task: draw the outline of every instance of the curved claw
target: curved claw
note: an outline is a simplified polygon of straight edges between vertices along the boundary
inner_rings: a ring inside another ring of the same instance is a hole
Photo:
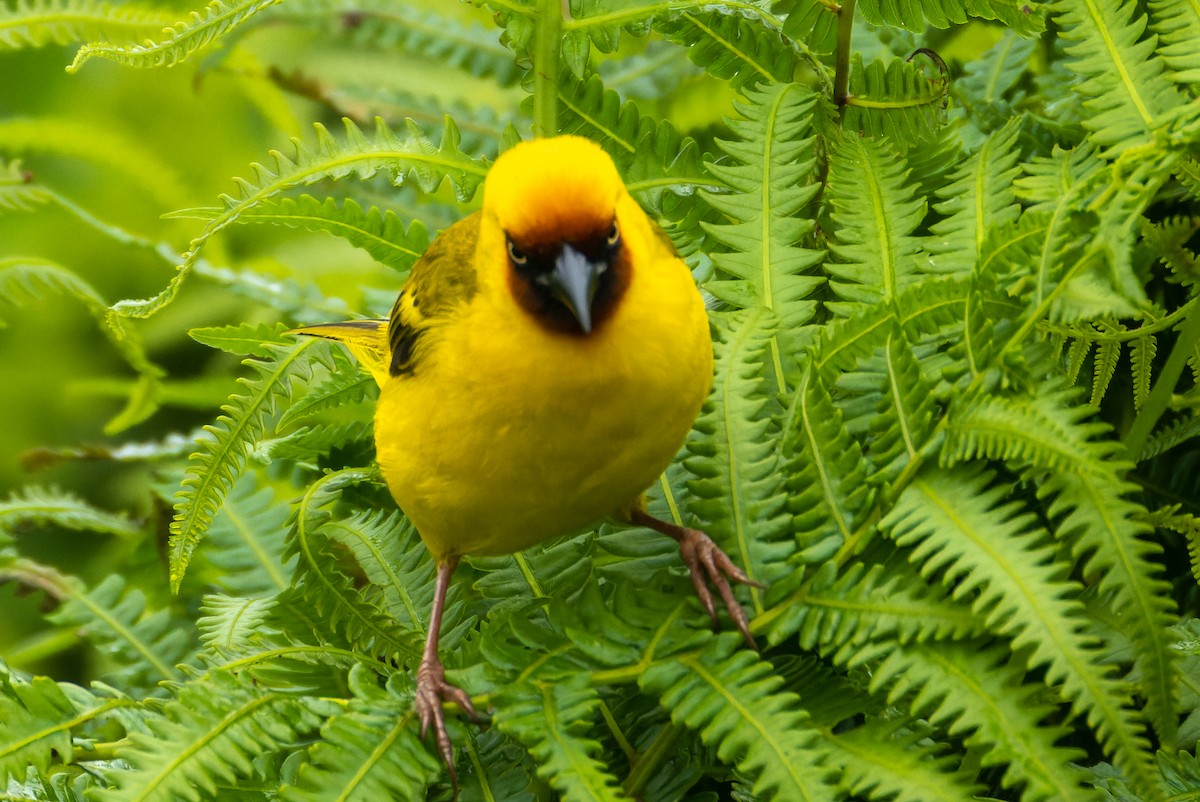
[[[766,586],[749,578],[708,535],[699,530],[684,527],[662,521],[641,510],[634,509],[630,516],[631,522],[651,528],[676,540],[679,545],[682,559],[689,570],[694,588],[702,605],[714,624],[718,623],[715,604],[710,586],[716,589],[732,619],[748,645],[757,650],[757,646],[750,632],[748,618],[745,611],[735,598],[730,582],[737,582],[761,588]]]
[[[418,668],[415,698],[415,707],[421,724],[420,735],[424,739],[432,725],[439,754],[446,766],[456,797],[458,789],[458,779],[454,764],[453,747],[445,726],[443,702],[452,700],[473,719],[479,718],[467,694],[460,688],[445,681],[443,663],[434,655],[432,659],[425,657]]]

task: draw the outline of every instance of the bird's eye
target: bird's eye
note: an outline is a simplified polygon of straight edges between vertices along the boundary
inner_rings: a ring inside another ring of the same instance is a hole
[[[620,240],[620,233],[615,221],[614,220],[607,235],[607,245],[611,248],[616,247]]]
[[[514,244],[512,240],[508,238],[507,245],[509,258],[514,265],[523,265],[527,262],[528,258],[526,254]]]

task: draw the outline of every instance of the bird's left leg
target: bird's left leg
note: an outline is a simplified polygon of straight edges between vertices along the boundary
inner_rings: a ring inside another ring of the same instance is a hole
[[[714,601],[709,587],[710,583],[716,589],[735,624],[749,646],[756,649],[756,644],[749,630],[748,619],[744,610],[733,594],[730,580],[762,588],[762,584],[750,579],[742,569],[738,568],[719,546],[704,532],[657,519],[646,512],[639,505],[629,511],[629,521],[634,524],[647,527],[666,535],[677,541],[683,561],[688,567],[695,590],[704,608],[715,624],[717,619]]]
[[[467,694],[460,688],[447,682],[444,675],[444,668],[438,653],[439,633],[450,579],[457,564],[458,556],[438,561],[433,605],[422,659],[418,668],[415,698],[415,705],[421,724],[421,736],[423,740],[432,725],[439,752],[446,766],[456,794],[458,786],[451,741],[446,731],[442,704],[444,700],[453,701],[473,718],[479,718]]]

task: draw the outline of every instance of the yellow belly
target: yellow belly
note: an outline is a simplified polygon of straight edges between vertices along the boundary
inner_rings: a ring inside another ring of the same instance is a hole
[[[379,465],[395,499],[416,526],[433,555],[512,553],[548,538],[578,530],[626,508],[662,473],[682,444],[711,384],[712,357],[707,320],[701,300],[683,266],[676,262],[653,281],[632,287],[613,316],[587,338],[552,334],[497,300],[478,298],[454,320],[429,333],[431,343],[414,375],[391,379],[383,389],[375,418]]]

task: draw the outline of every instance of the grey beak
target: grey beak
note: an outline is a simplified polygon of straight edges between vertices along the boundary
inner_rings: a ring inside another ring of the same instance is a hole
[[[598,283],[599,276],[607,267],[606,263],[592,261],[584,254],[569,244],[564,244],[560,253],[555,261],[555,269],[550,275],[551,285],[556,295],[571,311],[585,334],[590,334],[592,328],[591,305]]]

